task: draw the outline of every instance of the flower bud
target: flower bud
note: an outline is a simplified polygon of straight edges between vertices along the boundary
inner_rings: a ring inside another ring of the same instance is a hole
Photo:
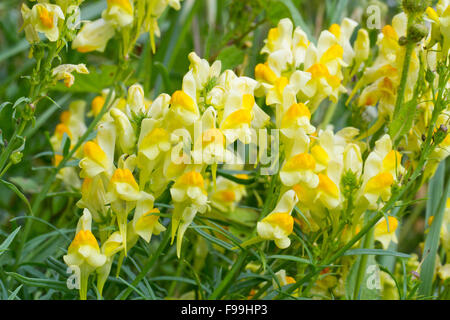
[[[366,29],[360,29],[357,34],[357,38],[354,45],[355,49],[355,55],[356,59],[362,62],[368,59],[370,51],[370,42],[369,35]]]
[[[110,110],[110,114],[114,120],[118,133],[119,144],[123,152],[128,154],[132,154],[134,150],[136,142],[136,137],[132,126],[129,119],[123,112],[116,108]]]
[[[434,82],[435,78],[435,73],[429,69],[427,69],[425,77],[426,81],[431,84]]]
[[[133,114],[137,115],[139,114],[143,114],[145,111],[144,91],[142,86],[138,84],[134,84],[129,88],[128,93],[127,102]]]
[[[412,42],[416,43],[420,41],[427,36],[429,31],[426,25],[422,23],[416,23],[411,25],[408,29],[408,40],[412,41]]]
[[[408,41],[407,37],[403,36],[401,36],[398,41],[399,45],[401,46],[405,46],[408,42]]]
[[[430,6],[431,6],[431,1],[429,0],[403,0],[402,3],[403,10],[409,15],[416,15],[424,13],[426,9]]]
[[[434,139],[435,144],[438,145],[442,143],[445,139],[447,136],[447,132],[448,130],[446,126],[442,124],[443,125],[440,125],[439,129],[435,132]]]
[[[15,151],[17,152],[12,153],[10,157],[11,162],[14,164],[20,163],[23,157],[23,153],[19,151]]]
[[[363,164],[360,149],[358,145],[351,143],[346,146],[343,156],[344,160],[344,171],[351,171],[357,175],[358,178],[361,174],[362,170],[362,166]]]

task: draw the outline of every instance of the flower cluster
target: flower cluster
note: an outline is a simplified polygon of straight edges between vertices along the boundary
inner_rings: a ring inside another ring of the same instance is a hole
[[[432,26],[430,32],[420,37],[421,27],[407,22],[410,17],[403,13],[395,16],[391,25],[386,25],[379,34],[376,51],[370,46],[369,31],[348,18],[322,32],[315,43],[299,26],[295,28],[289,19],[282,19],[277,27],[270,29],[261,53],[265,55],[265,62],[255,65],[255,79],[235,74],[232,70],[221,71],[221,61],[210,64],[193,52],[188,57],[190,64],[189,71],[184,75],[181,88],[170,95],[163,93],[152,101],[146,100],[142,85],[130,85],[126,96],[109,89],[93,99],[89,115],[101,118],[95,127],[96,135],[73,154],[79,162],[79,173],[75,167],[65,167],[57,174],[66,186],[82,192],[77,205],[84,210],[74,239],[64,259],[68,266],[81,269],[81,297],[85,299],[88,274],[97,272],[97,287],[101,293],[117,253],[122,260],[140,239],[150,243],[152,236],[168,231],[180,258],[185,233],[196,217],[215,210],[226,214],[234,211],[248,194],[245,184],[251,178],[242,171],[250,166],[243,159],[252,158],[256,167],[270,148],[258,130],[271,127],[279,131],[279,169],[270,179],[276,183],[279,192],[270,195],[259,220],[255,225],[250,244],[271,239],[280,250],[292,246],[292,235],[296,223],[305,234],[329,234],[335,249],[357,235],[364,226],[365,213],[381,211],[396,191],[406,186],[408,173],[424,163],[421,155],[428,150],[427,143],[433,142],[422,183],[432,176],[437,165],[450,154],[450,139],[446,132],[450,114],[449,105],[441,102],[449,97],[436,95],[436,87],[449,87],[448,80],[435,70],[449,59],[448,1],[440,0],[436,10],[429,8],[417,20],[430,18]],[[121,31],[125,57],[134,43],[129,36],[132,28],[144,31],[159,35],[157,19],[167,5],[179,9],[179,1],[109,0],[100,20],[85,23],[72,42],[72,47],[81,52],[104,51],[108,40]],[[64,13],[77,11],[66,4],[64,11],[57,5],[38,3],[31,9],[23,8],[27,39],[38,42],[37,32],[43,32],[51,42],[58,39],[59,19],[64,21]],[[52,139],[55,166],[61,161],[68,140],[71,149],[85,132],[85,101],[75,101],[61,116]],[[370,129],[346,126],[337,130],[325,120],[316,126],[318,110],[329,102],[331,111],[346,100],[361,114],[370,108],[378,116]],[[373,228],[374,239],[384,248],[397,241],[396,232],[400,221],[392,211]],[[414,115],[400,142],[395,130],[399,96],[412,108]],[[61,65],[53,70],[54,77],[69,86],[74,82],[71,72],[86,73],[86,66]],[[318,293],[341,284],[348,271],[345,267],[339,279],[327,277],[312,288]],[[276,275],[283,285],[296,282],[283,272]],[[100,246],[91,231],[91,218],[99,229]],[[239,152],[234,146],[242,146],[256,152]],[[448,240],[447,227],[442,230],[443,244]],[[217,177],[218,170],[225,170],[231,173]],[[170,217],[170,224],[164,223],[160,217]],[[159,198],[166,208],[160,212]],[[448,264],[440,269],[448,275]],[[425,132],[431,132],[433,138],[424,137]]]

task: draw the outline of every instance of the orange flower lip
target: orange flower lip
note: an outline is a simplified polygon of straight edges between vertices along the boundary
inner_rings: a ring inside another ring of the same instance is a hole
[[[99,246],[97,241],[95,237],[90,230],[80,230],[76,235],[74,239],[70,245],[68,249],[69,253],[80,248],[80,246],[87,245],[92,247],[97,250],[99,250]]]
[[[274,213],[270,214],[261,221],[274,225],[278,226],[288,234],[292,233],[294,224],[294,220],[292,216],[288,213],[284,212],[276,212],[278,213]]]
[[[127,169],[122,169],[118,168],[114,173],[111,179],[111,182],[124,183],[131,185],[134,189],[139,190],[139,186],[137,184],[131,171]]]
[[[181,176],[177,182],[177,184],[185,185],[190,186],[194,186],[199,187],[203,189],[204,187],[204,180],[202,176],[199,172],[193,171],[185,173]]]
[[[309,154],[305,153],[301,153],[288,160],[286,164],[283,169],[288,171],[293,170],[312,170],[316,167],[316,162],[313,156]]]
[[[45,27],[50,29],[54,27],[54,14],[53,12],[49,12],[45,7],[41,6],[38,7],[39,18],[41,22]]]

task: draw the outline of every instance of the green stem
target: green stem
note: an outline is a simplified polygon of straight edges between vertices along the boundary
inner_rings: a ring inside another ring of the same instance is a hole
[[[244,265],[245,261],[247,257],[247,252],[242,252],[233,266],[231,270],[230,270],[222,281],[208,298],[208,300],[217,300],[221,298],[225,293],[227,289],[231,284],[234,280],[236,276]]]
[[[86,267],[82,266],[81,265],[80,276],[80,280],[79,278],[80,284],[80,288],[79,292],[80,296],[80,300],[87,300],[88,283],[89,273],[88,271],[87,273]]]
[[[327,126],[331,121],[334,115],[337,108],[338,102],[334,103],[330,106],[328,108],[325,115],[323,120],[319,127],[319,129],[326,129]]]
[[[8,144],[6,148],[2,153],[0,157],[0,170],[2,170],[2,175],[7,172],[4,169],[6,164],[15,148],[16,141],[18,138],[18,136],[21,136],[28,122],[27,120],[22,120],[19,126],[15,131],[10,142]]]
[[[354,300],[358,299],[360,288],[364,278],[366,267],[369,255],[362,255],[360,258],[355,286],[354,290],[353,297]],[[373,229],[369,229],[371,230],[365,235],[364,241],[362,245],[362,248],[370,248],[373,241]]]
[[[133,290],[132,288],[137,286],[142,279],[146,276],[149,271],[154,265],[158,259],[169,243],[170,238],[171,234],[170,227],[171,229],[171,224],[170,224],[165,232],[162,240],[157,250],[156,251],[147,262],[130,286],[121,294],[116,298],[121,300],[125,300]]]
[[[1,173],[0,174],[0,178],[7,172],[5,171],[9,171],[7,170],[12,166],[12,162],[9,162],[5,167]]]
[[[406,90],[406,86],[409,70],[412,54],[415,46],[415,42],[409,42],[406,44],[406,48],[404,60],[402,72],[400,84],[397,93],[397,97],[394,111],[393,116],[393,120],[398,116],[401,109],[403,105],[405,92]],[[397,133],[393,131],[392,133],[393,129],[392,124],[389,129],[391,137]]]

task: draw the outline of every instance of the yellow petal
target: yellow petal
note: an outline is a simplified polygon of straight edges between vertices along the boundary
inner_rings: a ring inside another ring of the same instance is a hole
[[[293,217],[288,213],[272,213],[263,219],[262,222],[266,222],[272,225],[273,226],[278,226],[288,234],[292,233],[293,229],[294,221]]]
[[[313,156],[309,154],[305,153],[300,153],[302,154],[298,154],[287,161],[283,168],[283,170],[289,171],[294,170],[312,170],[316,167],[316,162]]]
[[[335,183],[326,175],[324,174],[320,174],[318,175],[319,179],[319,182],[318,189],[335,198],[339,198],[339,190]]]
[[[365,189],[366,192],[376,193],[382,191],[384,188],[389,187],[393,184],[394,180],[393,179],[393,175],[388,172],[383,172],[373,177],[368,181],[366,186]]]
[[[98,144],[92,141],[87,141],[83,147],[83,151],[85,156],[99,164],[103,164],[104,163],[106,159],[106,155],[105,153]]]
[[[139,186],[138,186],[132,173],[129,169],[122,169],[118,168],[114,173],[111,179],[112,184],[113,183],[115,182],[120,183],[126,183],[132,186],[135,190],[139,190]]]

